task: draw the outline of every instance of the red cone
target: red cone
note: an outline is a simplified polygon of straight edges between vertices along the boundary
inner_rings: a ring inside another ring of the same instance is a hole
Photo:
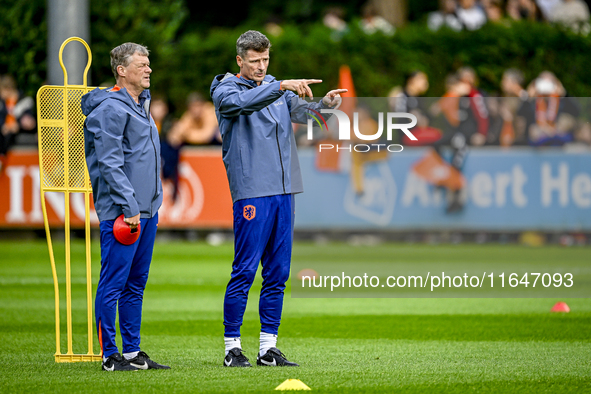
[[[124,222],[124,215],[120,215],[115,221],[113,227],[113,233],[117,241],[124,245],[130,245],[136,242],[139,237],[141,224],[135,230],[131,230],[131,228],[128,224]]]
[[[319,276],[317,272],[313,269],[309,268],[305,269],[303,269],[297,274],[297,278],[302,281],[304,276],[308,276],[312,278],[315,278]]]
[[[570,309],[568,305],[564,302],[557,302],[553,307],[551,310],[551,312],[562,312],[566,313],[570,312]]]

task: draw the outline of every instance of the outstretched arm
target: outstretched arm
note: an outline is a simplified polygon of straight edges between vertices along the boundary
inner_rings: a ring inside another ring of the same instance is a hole
[[[294,95],[290,101],[288,101],[288,105],[290,106],[291,118],[294,123],[306,124],[310,115],[310,110],[317,111],[328,108],[335,109],[339,107],[342,101],[340,94],[347,92],[347,89],[337,89],[329,91],[319,102],[308,102]],[[331,115],[324,115],[325,119]]]
[[[299,79],[297,80],[285,80],[281,82],[281,90],[288,90],[293,92],[301,98],[303,99],[307,96],[313,99],[313,94],[311,89],[308,85],[316,83],[321,83],[323,80],[313,79]]]
[[[255,88],[242,91],[236,86],[231,84],[227,87],[220,86],[215,92],[212,98],[216,108],[221,115],[227,117],[233,117],[241,115],[249,115],[264,108],[285,94],[281,89],[280,82],[279,81],[268,84],[261,85]]]

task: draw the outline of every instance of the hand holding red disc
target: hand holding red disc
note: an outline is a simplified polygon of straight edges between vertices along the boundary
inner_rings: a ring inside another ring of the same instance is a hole
[[[140,230],[141,224],[138,224],[137,228],[133,229],[130,226],[130,225],[124,222],[124,215],[120,215],[115,221],[113,227],[113,233],[117,241],[124,245],[130,245],[134,243],[138,240],[140,234]]]

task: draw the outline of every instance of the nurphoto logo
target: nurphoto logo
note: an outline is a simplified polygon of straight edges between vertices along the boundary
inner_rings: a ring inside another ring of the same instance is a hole
[[[367,152],[371,150],[377,150],[386,149],[390,152],[396,153],[403,151],[403,146],[399,144],[377,143],[382,140],[384,129],[384,112],[378,112],[378,125],[376,133],[368,134],[368,130],[360,130],[359,112],[353,112],[353,127],[351,127],[351,122],[349,117],[345,112],[335,109],[321,109],[317,111],[308,108],[307,135],[308,140],[314,140],[313,133],[314,121],[322,131],[328,132],[328,126],[324,116],[322,114],[334,115],[338,121],[338,139],[341,141],[351,141],[351,131],[352,129],[356,140],[367,141],[374,141],[374,143],[366,143],[352,144],[348,146],[340,146],[337,144],[319,144],[319,151],[326,150],[336,149],[336,151],[343,150],[362,152]],[[410,130],[417,124],[417,120],[416,116],[410,113],[398,112],[387,112],[385,117],[386,119],[386,139],[389,143],[392,139],[394,130],[400,130],[411,140],[416,141],[417,139]],[[409,119],[410,123],[396,123],[403,118]]]

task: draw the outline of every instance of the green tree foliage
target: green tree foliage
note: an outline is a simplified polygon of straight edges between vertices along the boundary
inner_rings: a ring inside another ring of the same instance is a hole
[[[0,5],[0,74],[12,74],[16,79],[18,86],[29,95],[34,95],[39,87],[43,84],[46,78],[46,57],[47,39],[46,0],[31,0],[27,1],[11,0],[1,0]]]
[[[445,29],[435,32],[428,30],[423,24],[413,24],[398,30],[394,38],[380,34],[366,35],[354,23],[350,24],[350,31],[336,42],[328,29],[319,23],[304,28],[297,26],[283,25],[283,33],[276,37],[269,35],[272,45],[269,73],[281,79],[296,78],[323,78],[323,84],[313,86],[318,95],[338,85],[338,68],[345,63],[351,67],[358,96],[385,96],[393,86],[402,85],[405,75],[417,69],[425,71],[430,78],[431,86],[428,95],[436,96],[444,93],[445,76],[463,66],[473,66],[480,78],[480,87],[492,94],[500,94],[500,81],[504,70],[512,66],[523,71],[528,82],[545,70],[553,71],[562,80],[570,95],[585,97],[591,95],[591,74],[587,71],[591,56],[591,38],[574,34],[547,24],[523,22],[510,25],[488,25],[475,32],[457,32]],[[176,44],[171,62],[175,74],[170,90],[173,98],[190,90],[197,90],[207,94],[214,74],[238,71],[235,60],[235,40],[246,28],[212,30],[206,37],[188,33]]]
[[[469,65],[475,68],[481,80],[481,87],[492,94],[499,93],[501,75],[507,67],[522,69],[528,82],[544,70],[556,72],[571,96],[591,96],[591,74],[587,71],[591,60],[591,37],[582,36],[542,23],[513,23],[509,26],[490,24],[477,31],[456,32],[444,29],[433,33],[421,23],[412,23],[398,30],[392,38],[380,34],[366,35],[358,28],[357,21],[352,21],[347,33],[338,38],[319,22],[302,25],[282,24],[283,32],[277,36],[268,35],[273,44],[269,72],[279,78],[320,78],[325,82],[313,88],[317,95],[337,86],[339,66],[347,63],[352,69],[358,96],[385,96],[393,86],[402,84],[404,75],[419,68],[428,74],[431,84],[428,94],[434,96],[443,94],[445,76],[461,66]],[[212,79],[217,74],[238,71],[235,59],[235,43],[238,36],[248,28],[263,29],[260,25],[247,22],[236,28],[211,28],[205,32],[190,28],[189,14],[184,0],[104,0],[91,2],[91,46],[93,53],[91,80],[94,85],[114,82],[109,63],[109,51],[115,46],[127,41],[142,43],[150,48],[153,73],[152,90],[168,97],[179,112],[183,110],[186,96],[190,91],[198,91],[207,96]],[[16,75],[19,86],[33,95],[45,80],[47,29],[44,0],[30,0],[26,3],[15,0],[3,0],[0,5],[0,72]]]
[[[174,47],[173,43],[177,40],[180,29],[187,15],[184,0],[103,0],[101,1],[91,1],[91,48],[93,52],[92,78],[93,84],[114,83],[114,78],[109,66],[110,58],[109,53],[112,48],[124,42],[135,42],[147,46],[151,52],[151,59],[152,67],[155,71],[152,80],[154,87],[169,83],[165,70],[168,63],[168,59],[172,54],[170,50]]]

